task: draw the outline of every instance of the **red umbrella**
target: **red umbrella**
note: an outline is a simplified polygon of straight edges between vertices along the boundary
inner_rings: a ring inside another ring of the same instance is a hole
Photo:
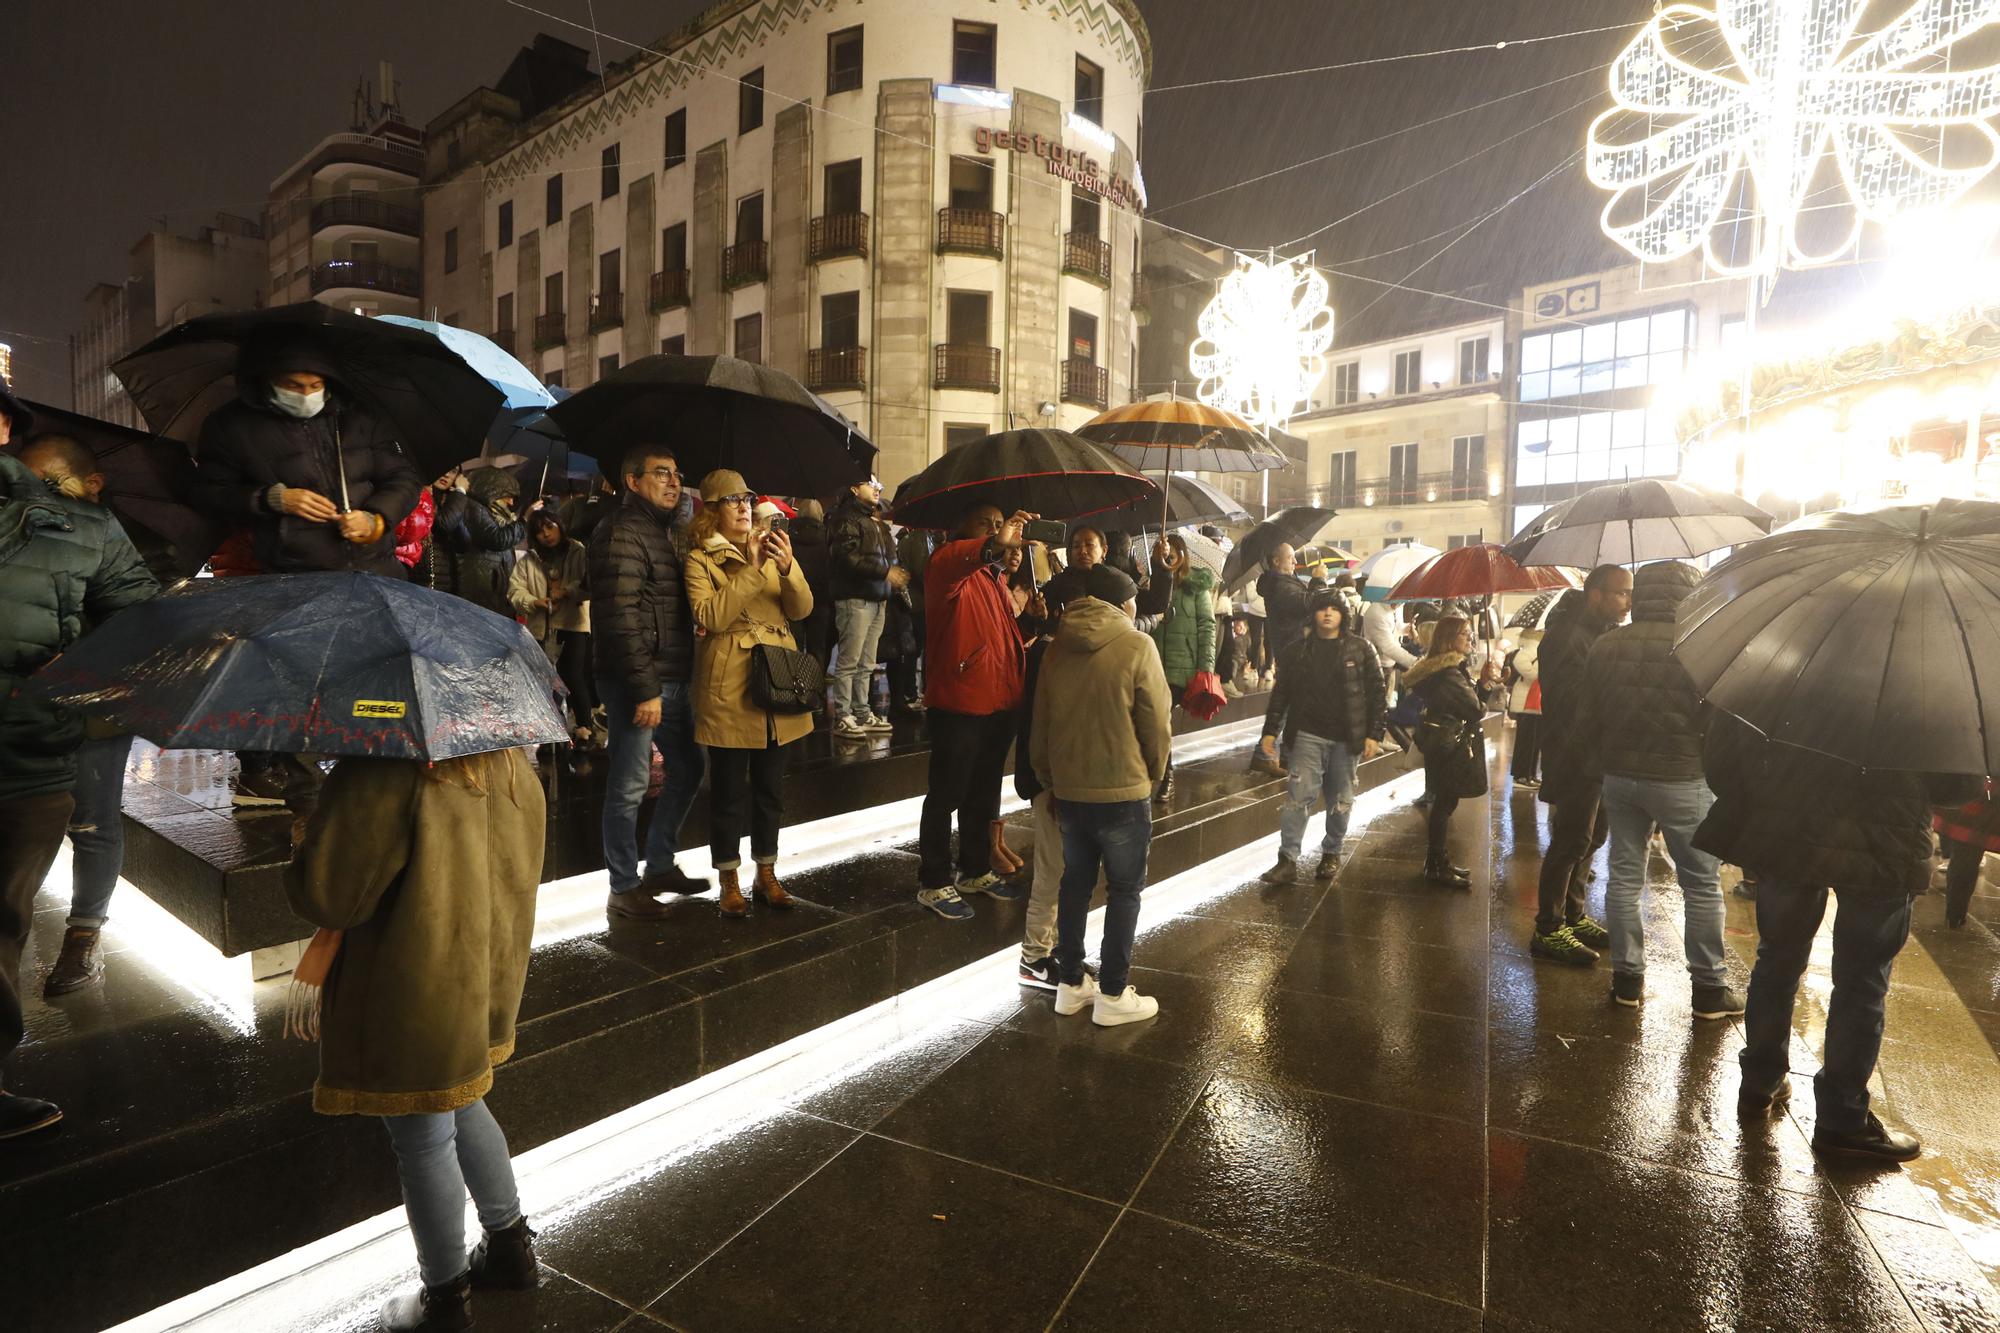
[[[1481,543],[1446,551],[1410,572],[1389,593],[1387,601],[1426,601],[1578,587],[1569,570],[1552,566],[1525,567],[1514,561],[1499,544]]]

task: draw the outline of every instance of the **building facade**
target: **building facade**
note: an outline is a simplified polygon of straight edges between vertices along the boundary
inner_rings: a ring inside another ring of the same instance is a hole
[[[1074,426],[1129,394],[1137,363],[1133,308],[1143,187],[1134,154],[1150,60],[1149,35],[1131,0],[957,0],[730,0],[516,130],[473,148],[433,182],[432,195],[453,201],[424,215],[426,266],[456,280],[446,301],[470,328],[496,332],[549,381],[580,388],[620,365],[661,350],[744,356],[793,373],[855,420],[881,449],[878,470],[891,485],[957,443],[1012,426]]]

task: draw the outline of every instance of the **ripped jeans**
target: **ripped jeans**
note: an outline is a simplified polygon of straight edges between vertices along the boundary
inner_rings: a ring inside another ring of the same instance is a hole
[[[105,925],[111,898],[123,868],[122,796],[125,773],[133,741],[130,734],[87,740],[79,750],[74,809],[67,831],[73,846],[71,904],[66,926],[96,929]]]

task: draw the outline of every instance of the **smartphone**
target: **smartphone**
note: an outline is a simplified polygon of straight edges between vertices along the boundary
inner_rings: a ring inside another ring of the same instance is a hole
[[[1023,532],[1024,541],[1037,542],[1049,547],[1060,548],[1066,544],[1067,534],[1067,526],[1063,522],[1052,520],[1032,520],[1024,525]]]
[[[781,532],[789,534],[790,524],[790,519],[781,513],[771,520],[769,528],[770,532]]]

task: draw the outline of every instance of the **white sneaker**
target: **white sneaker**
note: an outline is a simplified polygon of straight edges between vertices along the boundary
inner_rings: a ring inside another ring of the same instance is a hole
[[[856,717],[844,717],[839,719],[833,729],[834,736],[843,739],[868,739],[869,733]]]
[[[858,716],[855,720],[864,732],[873,733],[891,733],[894,729],[894,723],[871,712],[864,715]]]
[[[1134,987],[1128,985],[1121,995],[1115,997],[1099,992],[1095,997],[1092,1020],[1095,1025],[1107,1027],[1148,1020],[1158,1014],[1158,1002],[1154,998],[1140,995]],[[1061,1000],[1059,995],[1057,1011],[1061,1012]]]
[[[1094,1001],[1101,1002],[1101,995],[1096,976],[1086,971],[1083,981],[1080,985],[1074,987],[1059,981],[1056,990],[1055,1011],[1058,1015],[1067,1016],[1075,1014]]]

